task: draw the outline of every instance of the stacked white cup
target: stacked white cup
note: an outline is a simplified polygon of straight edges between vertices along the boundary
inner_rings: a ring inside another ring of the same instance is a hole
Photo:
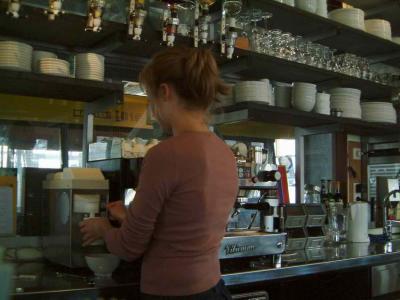
[[[328,18],[328,9],[327,0],[317,0],[317,9],[316,14],[322,17]]]
[[[276,106],[284,108],[290,108],[291,101],[292,85],[292,84],[285,83],[281,82],[275,82],[274,93]]]
[[[330,115],[330,94],[324,93],[317,93],[316,100],[316,104],[314,108],[314,112],[321,114],[328,115]]]
[[[310,112],[312,111],[315,105],[316,101],[317,86],[314,84],[302,82],[295,82],[293,86],[292,95],[292,105],[295,109],[303,111]]]
[[[295,6],[303,10],[307,11],[311,13],[316,13],[317,11],[317,0],[296,0],[295,4],[297,5]]]

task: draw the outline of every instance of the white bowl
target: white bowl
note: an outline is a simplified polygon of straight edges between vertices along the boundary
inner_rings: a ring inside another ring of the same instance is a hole
[[[100,254],[92,254],[85,256],[85,259],[88,266],[94,273],[96,277],[111,277],[113,272],[118,266],[120,262],[120,260],[117,256],[110,254],[106,253],[102,253]]]

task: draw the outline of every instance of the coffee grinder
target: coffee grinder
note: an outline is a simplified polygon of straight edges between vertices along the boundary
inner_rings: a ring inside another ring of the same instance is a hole
[[[91,253],[102,253],[107,252],[103,242],[98,242],[84,248],[82,246],[82,237],[80,231],[79,223],[87,218],[100,217],[106,217],[107,213],[106,208],[109,196],[109,184],[99,169],[87,168],[65,168],[62,173],[49,174],[47,178],[43,183],[44,189],[48,191],[47,203],[45,205],[48,209],[47,215],[49,216],[48,234],[43,237],[44,253],[46,258],[54,263],[63,265],[71,268],[86,267],[84,256]]]

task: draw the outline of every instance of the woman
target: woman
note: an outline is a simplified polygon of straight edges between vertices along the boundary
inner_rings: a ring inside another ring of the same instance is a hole
[[[227,94],[229,91],[219,77],[217,64],[209,50],[186,48],[172,48],[156,55],[141,73],[140,80],[147,93],[153,114],[164,130],[174,135],[150,150],[145,158],[135,199],[125,212],[120,205],[110,205],[110,214],[121,221],[121,229],[112,228],[107,219],[96,219],[84,221],[81,225],[85,246],[97,239],[104,239],[110,252],[126,260],[131,261],[143,256],[141,279],[141,291],[144,299],[226,299],[231,299],[221,279],[218,255],[220,242],[224,235],[226,223],[237,194],[238,185],[235,159],[229,147],[221,140],[209,131],[207,124],[208,110],[215,100],[217,93]]]

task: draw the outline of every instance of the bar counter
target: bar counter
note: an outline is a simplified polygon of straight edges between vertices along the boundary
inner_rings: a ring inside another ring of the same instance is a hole
[[[246,284],[266,282],[279,279],[292,278],[332,271],[338,271],[348,269],[381,265],[400,261],[400,239],[391,242],[379,244],[345,244],[304,251],[304,261],[290,260],[291,254],[284,254],[281,264],[277,263],[274,268],[270,265],[260,266],[252,266],[240,264],[236,265],[231,263],[226,268],[223,264],[223,278],[229,287],[233,287]],[[86,270],[70,275],[65,270],[55,266],[36,263],[36,268],[41,269],[37,274],[36,278],[27,276],[22,274],[20,265],[17,269],[20,277],[15,279],[15,292],[13,296],[17,298],[36,295],[42,297],[46,295],[48,299],[56,298],[62,294],[70,294],[71,300],[75,296],[79,299],[108,295],[118,297],[124,290],[129,292],[130,296],[139,292],[139,272],[138,265],[130,269],[126,268],[115,272],[112,279],[96,279]]]

